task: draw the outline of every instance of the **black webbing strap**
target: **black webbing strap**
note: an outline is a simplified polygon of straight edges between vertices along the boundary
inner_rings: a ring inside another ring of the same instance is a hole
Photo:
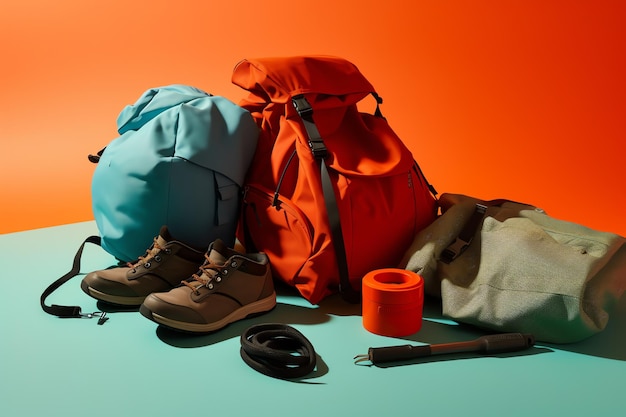
[[[297,95],[292,98],[293,105],[303,121],[304,126],[308,136],[308,142],[312,152],[316,159],[320,160],[321,178],[324,198],[329,224],[339,275],[339,291],[342,297],[347,301],[352,303],[356,303],[360,302],[360,292],[356,291],[350,284],[348,267],[344,241],[341,227],[341,223],[335,194],[326,163],[327,150],[313,119],[313,110],[309,103],[303,95]]]
[[[242,333],[240,354],[245,363],[254,369],[268,376],[284,379],[299,378],[306,376],[314,370],[316,365],[316,353],[310,341],[296,329],[284,324],[268,323],[251,326]]]
[[[321,174],[323,193],[331,232],[332,240],[337,262],[339,277],[339,291],[343,299],[351,303],[357,303],[361,301],[361,294],[353,288],[350,282],[345,246],[341,226],[341,222],[336,199],[332,183],[326,164],[322,162],[321,167]]]
[[[101,238],[98,236],[88,236],[80,246],[74,258],[71,270],[48,286],[41,296],[40,301],[42,309],[47,313],[53,315],[63,318],[88,318],[99,317],[98,324],[102,324],[107,320],[106,313],[102,312],[86,313],[82,313],[80,306],[64,306],[53,304],[49,306],[45,304],[46,298],[62,285],[80,273],[80,263],[84,247],[87,242],[101,246]]]
[[[323,160],[327,155],[327,149],[316,125],[313,119],[313,110],[307,99],[302,95],[298,95],[291,98],[294,106],[304,123],[305,128],[309,137],[308,142],[314,157]]]
[[[461,231],[458,237],[445,249],[441,252],[440,260],[445,263],[448,264],[458,257],[470,244],[483,219],[487,206],[480,204],[476,204],[475,209],[472,215]]]
[[[101,157],[104,152],[106,148],[107,147],[103,148],[94,155],[93,154],[89,154],[88,156],[88,160],[93,163],[97,163],[96,164],[100,161]]]
[[[380,109],[380,106],[383,102],[383,100],[376,92],[372,92],[371,94],[374,98],[376,101],[376,108],[374,114],[377,117],[383,118],[384,120],[384,117]]]

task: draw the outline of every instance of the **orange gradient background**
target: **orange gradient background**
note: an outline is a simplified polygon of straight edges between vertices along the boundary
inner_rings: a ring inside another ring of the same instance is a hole
[[[485,198],[505,197],[538,205],[554,216],[626,236],[625,208],[626,152],[626,35],[623,28],[626,1],[521,1],[319,0],[315,2],[227,0],[110,0],[106,2],[23,0],[0,5],[0,84],[0,193],[0,233],[92,220],[90,182],[94,167],[86,158],[117,136],[115,123],[118,113],[148,88],[175,83],[190,84],[237,102],[246,93],[229,82],[233,66],[242,58],[307,54],[330,54],[347,58],[356,64],[384,98],[383,111],[439,192],[458,192]]]

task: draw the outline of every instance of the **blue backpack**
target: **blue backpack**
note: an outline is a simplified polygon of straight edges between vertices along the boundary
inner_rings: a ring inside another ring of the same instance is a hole
[[[213,96],[195,88],[183,85],[173,85],[147,90],[136,103],[123,109],[117,120],[119,136],[91,160],[97,164],[92,181],[92,199],[93,213],[101,238],[101,246],[121,261],[131,261],[144,254],[163,225],[167,225],[172,235],[189,245],[203,249],[218,237],[230,245],[234,244],[243,180],[256,148],[258,129],[248,112],[225,98]]]
[[[259,131],[249,112],[225,98],[212,95],[191,86],[171,85],[147,90],[135,103],[124,108],[117,119],[119,136],[98,153],[88,158],[97,165],[92,178],[92,206],[99,236],[89,236],[82,244],[76,254],[71,270],[48,287],[41,296],[41,306],[47,313],[61,317],[100,317],[99,323],[104,322],[104,313],[83,314],[78,306],[45,305],[45,299],[61,285],[80,272],[80,260],[85,243],[98,244],[121,262],[133,262],[148,249],[164,224],[175,238],[199,249],[205,249],[218,237],[230,246],[234,245],[241,201],[241,190],[245,176],[256,149]]]

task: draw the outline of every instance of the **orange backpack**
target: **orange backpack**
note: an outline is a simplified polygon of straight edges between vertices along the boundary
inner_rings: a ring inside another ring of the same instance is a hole
[[[390,127],[379,110],[380,98],[355,65],[341,58],[326,56],[302,56],[297,57],[244,60],[235,66],[232,81],[250,93],[239,104],[250,112],[260,128],[258,144],[244,184],[242,215],[237,236],[247,248],[265,252],[270,260],[274,277],[298,289],[302,296],[313,304],[338,291],[349,301],[359,302],[362,276],[374,269],[396,266],[417,233],[435,219],[437,210],[436,192],[426,180],[411,153]],[[376,99],[376,110],[373,115],[357,110],[357,103],[369,95]]]

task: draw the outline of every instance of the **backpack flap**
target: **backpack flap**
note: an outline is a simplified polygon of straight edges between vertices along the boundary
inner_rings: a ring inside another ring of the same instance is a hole
[[[414,162],[412,154],[379,113],[375,115],[359,112],[355,104],[373,93],[380,103],[373,86],[352,63],[342,58],[327,56],[295,56],[297,57],[265,58],[240,61],[233,72],[233,83],[249,91],[249,95],[241,104],[253,113],[258,120],[264,118],[266,122],[263,126],[268,136],[276,137],[279,129],[284,130],[279,120],[274,120],[278,112],[268,103],[285,104],[283,115],[295,132],[303,132],[302,121],[292,103],[293,96],[304,95],[312,107],[316,126],[328,150],[327,166],[345,176],[387,176],[409,171]],[[301,134],[297,136],[305,150],[298,153],[306,158],[309,146],[307,135]]]
[[[176,136],[185,140],[177,140],[174,155],[205,168],[215,171],[230,179],[239,186],[243,185],[244,177],[255,151],[258,134],[258,129],[249,113],[225,98],[214,96],[199,100],[195,100],[182,104],[179,111]]]
[[[369,81],[363,76],[355,65],[344,59],[336,57],[318,55],[320,56],[306,56],[265,58],[240,61],[235,68],[231,82],[252,93],[248,99],[252,102],[263,103],[269,102],[291,104],[292,97],[301,94],[307,95],[309,101],[316,103],[315,109],[342,107],[356,103],[375,90]]]
[[[137,130],[163,112],[171,108],[195,99],[207,97],[208,94],[200,90],[190,86],[178,85],[172,85],[150,89],[144,92],[134,104],[128,105],[122,110],[118,117],[117,121],[118,131],[121,135],[130,130]]]
[[[250,139],[258,137],[258,130],[249,113],[240,108],[225,98],[208,94],[191,86],[179,85],[171,85],[152,89],[144,92],[135,104],[126,106],[118,117],[118,132],[122,135],[127,132],[138,130],[160,115],[161,119],[154,121],[169,130],[176,129],[173,139],[174,149],[162,150],[198,165],[221,173],[241,186],[248,166],[254,153],[255,146],[251,146]],[[162,142],[168,149],[172,142]],[[228,155],[237,155],[237,158],[229,158]],[[168,110],[170,114],[162,114]]]

